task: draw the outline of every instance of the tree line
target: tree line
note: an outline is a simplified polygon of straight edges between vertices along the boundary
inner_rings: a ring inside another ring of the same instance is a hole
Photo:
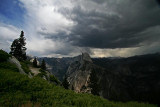
[[[41,69],[46,70],[46,64],[44,59],[43,59],[41,64],[40,67]],[[37,58],[34,58],[33,63],[34,68],[35,67],[39,67],[37,61],[38,63]]]

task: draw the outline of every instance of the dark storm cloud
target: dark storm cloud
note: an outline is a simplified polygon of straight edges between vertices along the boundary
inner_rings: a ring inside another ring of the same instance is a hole
[[[160,0],[157,0],[157,1],[159,4],[160,6]]]
[[[66,34],[67,36],[66,32],[63,32],[51,33],[40,31],[36,32],[40,35],[43,35],[45,38],[54,40],[58,41],[56,40],[62,41],[66,41],[67,39],[67,37]]]
[[[70,35],[67,40],[73,45],[79,46],[82,47],[105,48],[119,48],[138,47],[144,45],[147,40],[147,43],[152,43],[159,39],[150,39],[153,38],[159,38],[160,32],[156,34],[153,35],[151,34],[155,32],[154,28],[160,25],[160,8],[156,0],[115,0],[99,1],[94,0],[89,2],[93,2],[98,6],[93,9],[89,8],[92,6],[85,7],[87,6],[82,6],[86,3],[81,2],[81,4],[75,5],[75,7],[71,10],[64,9],[58,10],[62,13],[68,18],[74,21],[76,24],[73,28]],[[143,35],[143,31],[144,32],[149,29],[151,29],[150,33],[149,34],[151,35]],[[101,11],[96,11],[98,10],[100,5],[103,5],[100,10]]]
[[[83,48],[71,46],[68,42],[67,44],[68,40],[68,37],[66,33],[67,32],[58,32],[55,34],[56,33],[51,33],[40,31],[36,32],[40,35],[42,35],[48,39],[51,39],[56,42],[57,41],[61,43],[62,43],[61,46],[61,48],[60,49],[52,50],[47,51],[46,54],[48,54],[52,53],[57,54],[66,55],[66,56],[72,53],[79,53],[79,54],[83,52],[86,52],[90,54],[94,54],[93,53],[90,49],[91,48],[85,47],[81,47]],[[46,28],[45,30],[47,30]]]

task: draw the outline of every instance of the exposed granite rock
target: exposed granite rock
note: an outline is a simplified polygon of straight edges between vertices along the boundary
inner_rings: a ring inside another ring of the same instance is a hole
[[[11,57],[7,60],[11,63],[15,64],[16,65],[18,69],[21,74],[27,75],[21,67],[21,65],[19,61],[13,56]]]
[[[51,72],[62,81],[64,76],[66,75],[67,79],[70,84],[68,88],[74,90],[77,92],[84,92],[91,93],[91,92],[95,94],[111,100],[120,101],[141,101],[146,102],[153,103],[157,104],[160,101],[158,101],[160,94],[160,55],[159,53],[155,54],[151,54],[145,55],[135,56],[127,58],[120,58],[122,57],[114,58],[93,58],[91,59],[89,55],[87,53],[83,53],[82,55],[76,57],[68,58],[40,58],[40,60],[44,59],[51,69],[48,70]]]
[[[69,82],[69,89],[75,90],[77,92],[84,92],[91,93],[97,95],[99,95],[105,98],[116,101],[140,101],[158,104],[160,105],[158,100],[160,95],[160,54],[155,54],[138,56],[127,58],[114,58],[91,59],[87,53],[83,53],[80,59],[76,61],[73,61],[69,67],[66,74],[68,82]]]
[[[87,53],[82,53],[82,54],[79,60],[76,61],[74,60],[69,67],[66,74],[67,78],[68,81],[70,85],[69,84],[69,89],[73,89],[77,92],[86,92],[90,93],[91,91],[91,90],[88,86],[90,74],[92,69],[90,69],[92,65],[92,61],[90,57]]]

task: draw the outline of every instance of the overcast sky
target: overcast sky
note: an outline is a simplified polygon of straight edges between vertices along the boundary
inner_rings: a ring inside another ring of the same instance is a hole
[[[35,56],[62,57],[79,55],[82,52],[87,52],[93,57],[113,57],[117,56],[126,57],[136,55],[160,52],[160,2],[157,0],[0,0],[0,48],[5,50],[9,52],[11,43],[15,39],[19,37],[21,30],[23,30],[25,34],[27,45],[27,54]]]

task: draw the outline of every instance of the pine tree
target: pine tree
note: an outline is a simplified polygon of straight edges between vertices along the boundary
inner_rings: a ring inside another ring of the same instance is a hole
[[[67,79],[67,77],[65,77],[62,83],[62,84],[65,89],[69,89],[69,83]]]
[[[46,70],[46,64],[44,59],[42,60],[41,69]]]
[[[11,48],[10,54],[14,56],[18,59],[21,60],[25,60],[27,58],[26,55],[26,49],[28,48],[25,47],[26,43],[25,40],[26,40],[24,36],[24,32],[22,30],[19,38],[14,40],[12,44],[10,50]]]
[[[100,85],[98,84],[98,80],[97,75],[95,70],[92,70],[92,71],[90,75],[90,81],[89,86],[91,89],[91,93],[94,95],[98,95],[99,97]]]
[[[37,67],[37,59],[35,57],[33,61],[33,66],[36,67]]]

